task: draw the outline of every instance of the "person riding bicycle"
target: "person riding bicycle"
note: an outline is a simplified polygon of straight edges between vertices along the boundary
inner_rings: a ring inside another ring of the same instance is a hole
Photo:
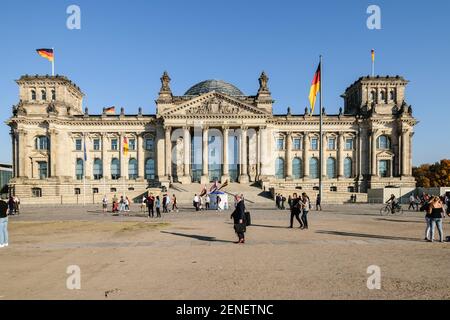
[[[393,193],[387,202],[386,203],[390,205],[391,209],[391,213],[393,214],[395,213],[395,209],[400,209],[400,206],[398,200]]]

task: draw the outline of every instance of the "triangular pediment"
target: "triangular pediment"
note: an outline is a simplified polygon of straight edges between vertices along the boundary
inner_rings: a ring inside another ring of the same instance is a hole
[[[240,100],[224,94],[216,92],[210,92],[194,98],[167,110],[160,115],[165,116],[189,116],[196,115],[194,116],[211,115],[235,116],[262,115],[260,116],[268,115],[268,113]]]
[[[394,153],[389,150],[384,150],[382,151],[377,153],[377,157],[380,158],[390,159],[391,158],[394,156]]]

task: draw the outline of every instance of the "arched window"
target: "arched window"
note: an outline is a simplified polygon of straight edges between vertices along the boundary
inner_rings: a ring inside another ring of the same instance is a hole
[[[353,174],[352,171],[352,159],[349,157],[348,157],[344,159],[344,177],[347,178],[351,178]]]
[[[317,158],[314,157],[309,160],[310,177],[313,179],[315,179],[319,178],[319,162]]]
[[[93,167],[93,175],[95,180],[99,180],[102,179],[103,175],[103,172],[102,163],[101,159],[97,158],[94,160]]]
[[[83,178],[84,164],[82,159],[78,158],[76,161],[75,171],[76,179],[78,180],[82,180]]]
[[[393,101],[395,100],[395,92],[396,91],[392,90],[390,92],[390,100]]]
[[[280,157],[276,159],[275,164],[275,175],[277,179],[284,179],[285,177],[284,166],[285,168],[285,163],[283,158]]]
[[[46,92],[45,90],[41,90],[41,98],[42,100],[46,100],[47,99]]]
[[[374,103],[376,100],[376,91],[371,91],[371,99]]]
[[[390,149],[390,140],[388,136],[384,135],[381,135],[383,136],[378,137],[377,141],[377,145],[378,149],[383,149],[385,150]]]
[[[44,136],[37,136],[35,142],[35,149],[40,150],[48,150],[49,144],[49,142],[48,137]]]
[[[53,90],[51,90],[52,98],[53,101],[56,100],[56,92],[53,88]]]
[[[31,90],[31,100],[36,100],[36,91],[35,90]]]
[[[120,162],[117,158],[113,158],[111,162],[111,178],[114,180],[116,180],[120,178]]]
[[[146,160],[145,167],[145,177],[147,180],[151,180],[155,179],[155,160],[150,158]]]
[[[327,160],[327,176],[329,179],[333,179],[336,178],[336,159],[332,157],[329,157]]]
[[[129,160],[128,169],[129,179],[137,179],[138,175],[138,163],[136,159],[133,158]]]
[[[292,168],[293,178],[296,179],[300,179],[302,176],[302,166],[303,168],[302,160],[301,158],[295,157],[292,162]]]
[[[383,102],[385,102],[386,98],[386,93],[383,89],[380,93],[380,100]]]

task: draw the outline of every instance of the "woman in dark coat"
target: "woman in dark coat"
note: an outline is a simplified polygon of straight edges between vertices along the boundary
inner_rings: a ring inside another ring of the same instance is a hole
[[[245,233],[246,229],[245,218],[245,207],[243,199],[239,196],[235,196],[237,204],[235,209],[231,215],[231,217],[234,221],[234,229],[238,236],[239,240],[237,243],[245,243]]]

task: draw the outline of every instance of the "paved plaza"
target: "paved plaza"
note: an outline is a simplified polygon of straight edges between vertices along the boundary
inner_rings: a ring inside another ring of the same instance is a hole
[[[248,228],[246,245],[235,244],[236,239],[229,216],[231,212],[196,212],[189,208],[181,208],[179,213],[164,214],[162,219],[147,219],[136,204],[129,216],[104,216],[99,207],[89,206],[54,206],[22,207],[21,216],[10,217],[10,247],[0,249],[0,299],[417,299],[450,299],[450,243],[427,243],[423,241],[425,224],[423,213],[407,212],[402,216],[379,216],[380,205],[354,205],[328,206],[320,213],[313,211],[309,214],[310,230],[289,229],[289,212],[277,210],[266,205],[250,207],[253,225]],[[70,290],[66,288],[67,266],[78,265],[81,271],[81,290]],[[381,268],[381,290],[367,289],[367,268],[373,265]],[[449,218],[444,221],[444,231],[450,235]]]

